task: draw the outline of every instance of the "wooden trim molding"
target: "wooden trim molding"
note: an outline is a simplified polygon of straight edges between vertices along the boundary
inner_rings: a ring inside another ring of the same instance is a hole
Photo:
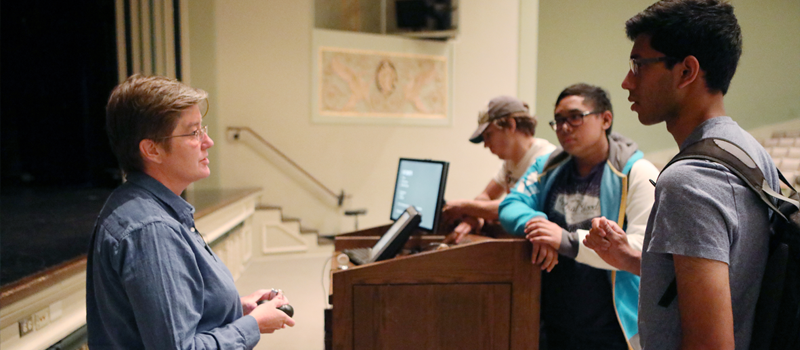
[[[42,291],[77,274],[85,272],[87,264],[87,258],[85,254],[77,257],[19,280],[0,287],[0,308],[5,307]],[[245,189],[199,191],[193,195],[189,195],[189,201],[196,207],[195,220],[208,215],[237,201],[260,192],[260,188],[247,188]]]
[[[9,305],[41,291],[81,272],[85,271],[87,263],[85,254],[73,259],[26,277],[22,279],[4,286],[0,290],[0,305],[5,306]]]

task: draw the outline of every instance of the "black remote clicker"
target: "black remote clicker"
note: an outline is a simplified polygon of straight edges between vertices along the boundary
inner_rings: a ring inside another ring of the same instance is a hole
[[[289,317],[293,317],[294,311],[293,307],[289,304],[285,304],[277,308],[277,309],[282,311],[288,315]],[[262,300],[257,302],[258,305],[260,305],[268,301],[269,300]]]
[[[294,311],[293,307],[291,305],[287,304],[286,304],[279,307],[277,308],[287,314],[289,317],[293,317]]]

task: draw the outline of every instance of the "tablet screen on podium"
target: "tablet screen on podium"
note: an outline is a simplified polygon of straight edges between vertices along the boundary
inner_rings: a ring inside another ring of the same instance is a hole
[[[438,227],[444,202],[444,194],[449,164],[448,162],[405,158],[401,158],[399,162],[390,217],[393,220],[397,220],[409,206],[413,206],[421,215],[420,229],[429,232],[436,232]]]
[[[397,255],[408,240],[412,232],[417,228],[420,221],[420,214],[412,207],[408,207],[401,215],[398,219],[372,248],[371,251],[370,262],[379,261],[391,258]]]

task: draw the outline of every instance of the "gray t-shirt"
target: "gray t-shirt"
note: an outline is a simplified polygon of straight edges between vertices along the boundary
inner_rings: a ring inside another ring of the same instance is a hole
[[[641,273],[639,312],[639,329],[644,350],[665,349],[679,349],[681,329],[678,305],[679,296],[666,308],[658,305],[659,300],[675,277],[673,254],[710,259],[728,263],[729,269],[736,349],[748,349],[750,341],[756,303],[768,253],[769,227],[769,211],[767,206],[736,176],[720,164],[701,160],[686,160],[674,163],[660,175],[657,184],[654,205],[649,218],[644,240]],[[702,139],[712,137],[725,139],[739,145],[755,160],[774,190],[778,190],[778,176],[771,158],[761,145],[729,117],[718,117],[706,121],[696,128],[684,142],[680,149]]]

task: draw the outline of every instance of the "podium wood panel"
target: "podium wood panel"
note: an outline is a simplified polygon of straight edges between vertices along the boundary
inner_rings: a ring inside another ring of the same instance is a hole
[[[540,269],[530,263],[531,245],[524,239],[497,239],[462,245],[439,251],[426,252],[333,272],[332,290],[333,316],[333,349],[538,349]],[[337,239],[337,251],[341,247]]]
[[[509,318],[511,307],[511,284],[504,284],[443,284],[355,286],[353,296],[362,302],[354,304],[354,349],[370,350],[375,349],[451,349],[455,350],[472,349],[509,349]]]

